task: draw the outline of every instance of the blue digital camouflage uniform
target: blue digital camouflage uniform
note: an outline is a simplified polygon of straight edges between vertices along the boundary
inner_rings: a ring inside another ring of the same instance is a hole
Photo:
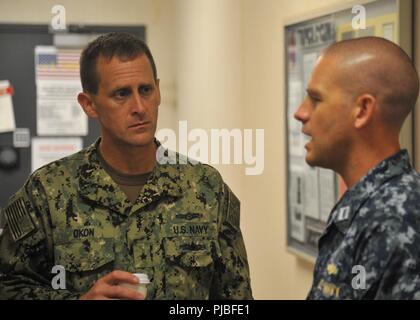
[[[326,228],[319,241],[319,252],[314,271],[313,284],[307,299],[420,299],[420,230],[419,226],[420,210],[420,175],[411,168],[407,151],[403,150],[384,160],[374,168],[352,188],[346,192],[333,209]]]
[[[75,154],[49,164],[36,171],[12,198],[2,212],[4,232],[0,237],[0,299],[76,299],[89,290],[97,279],[116,269],[132,272],[148,274],[152,282],[148,287],[147,299],[252,299],[247,256],[239,225],[240,203],[214,168],[201,164],[157,164],[134,206],[99,164],[97,152],[98,142]],[[54,265],[64,266],[66,273],[66,290],[52,290],[51,280],[56,275],[51,272]],[[168,151],[160,147],[161,155],[167,155]]]

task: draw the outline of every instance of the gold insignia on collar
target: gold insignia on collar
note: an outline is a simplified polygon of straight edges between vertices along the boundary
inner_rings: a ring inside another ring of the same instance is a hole
[[[330,275],[336,275],[338,273],[338,269],[336,265],[331,263],[327,265],[327,273]]]

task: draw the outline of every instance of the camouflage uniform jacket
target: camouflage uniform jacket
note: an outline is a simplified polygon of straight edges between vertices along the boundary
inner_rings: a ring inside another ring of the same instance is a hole
[[[51,163],[34,172],[22,188],[10,198],[8,205],[2,210],[4,231],[0,238],[0,299],[55,299],[78,298],[90,289],[96,280],[114,270],[149,274],[152,283],[148,287],[148,299],[252,299],[247,257],[239,225],[240,203],[214,168],[201,164],[157,164],[137,200],[134,206],[99,164],[97,153],[98,142],[75,154]],[[51,282],[55,275],[51,273],[54,265],[62,265],[66,271],[66,289],[53,290]]]
[[[384,160],[374,168],[352,188],[346,192],[333,209],[326,228],[318,243],[319,252],[314,271],[313,284],[307,299],[420,299],[420,230],[419,226],[420,208],[420,175],[411,168],[407,151],[403,150]]]

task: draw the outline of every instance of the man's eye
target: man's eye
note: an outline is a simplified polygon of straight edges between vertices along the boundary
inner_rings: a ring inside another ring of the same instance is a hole
[[[318,103],[322,100],[321,99],[317,97],[309,96],[310,99],[312,103],[316,105]]]
[[[129,93],[128,90],[127,90],[121,89],[123,90],[117,90],[114,94],[115,97],[118,98],[122,98],[126,97]]]
[[[145,95],[149,94],[150,92],[151,94],[152,88],[151,86],[142,86],[140,89],[140,94]]]

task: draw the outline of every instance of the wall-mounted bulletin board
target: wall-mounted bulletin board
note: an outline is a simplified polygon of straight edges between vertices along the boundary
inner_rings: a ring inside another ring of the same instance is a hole
[[[366,29],[353,29],[352,20],[360,11],[352,12],[353,6],[334,8],[324,15],[304,20],[296,20],[286,25],[285,30],[285,50],[287,129],[288,202],[287,241],[288,250],[300,257],[313,262],[316,258],[318,240],[323,232],[331,210],[346,188],[339,177],[333,171],[321,168],[310,167],[305,161],[306,152],[304,146],[308,141],[306,136],[301,133],[301,124],[292,117],[306,95],[306,87],[314,65],[321,52],[324,48],[337,41],[365,36],[379,36],[390,40],[400,45],[412,57],[412,1],[384,0],[359,2],[353,4],[364,7],[366,15]],[[414,154],[413,149],[414,130],[413,117],[411,116],[404,125],[400,139],[403,147],[408,149],[412,159]]]

